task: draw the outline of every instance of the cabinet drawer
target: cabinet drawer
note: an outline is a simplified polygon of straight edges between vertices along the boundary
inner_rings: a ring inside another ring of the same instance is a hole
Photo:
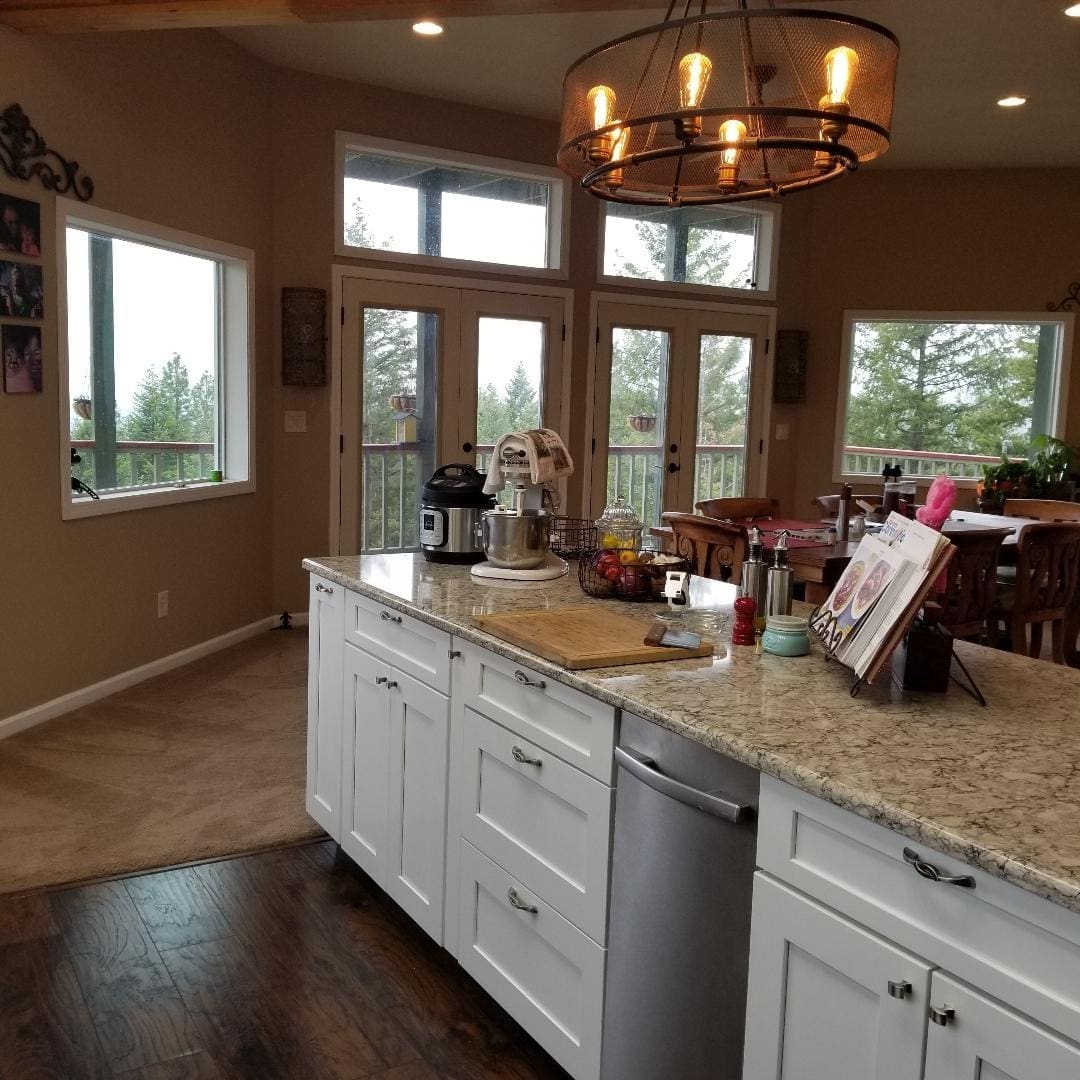
[[[578,1080],[599,1076],[604,960],[604,950],[467,841],[461,840],[461,891],[459,941],[459,962],[546,1050]]]
[[[762,777],[757,863],[762,869],[1017,1008],[1076,1041],[1080,1038],[1080,916],[907,837],[774,779]],[[906,847],[946,875],[971,876],[974,889],[922,878],[903,856]]]
[[[612,789],[466,707],[461,834],[596,941],[605,942],[611,818],[613,799]]]
[[[455,688],[455,694],[460,690],[463,703],[607,784],[612,783],[615,730],[615,708],[494,653],[458,640],[455,645],[463,654],[462,685]]]
[[[450,694],[450,634],[351,591],[346,596],[345,637],[348,642],[394,665],[401,670],[442,693]]]

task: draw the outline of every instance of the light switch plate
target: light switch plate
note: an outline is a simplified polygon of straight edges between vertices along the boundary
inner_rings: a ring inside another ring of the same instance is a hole
[[[284,431],[288,433],[301,433],[306,432],[307,428],[306,423],[306,411],[298,410],[286,410],[284,413]]]
[[[776,428],[775,437],[777,441],[785,441],[789,439],[789,425],[786,423],[777,423]]]

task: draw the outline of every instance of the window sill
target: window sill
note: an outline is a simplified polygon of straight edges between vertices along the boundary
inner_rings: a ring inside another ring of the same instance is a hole
[[[846,483],[854,487],[874,487],[880,491],[883,481],[880,474],[834,474],[833,480],[834,484]],[[936,476],[911,476],[905,473],[902,478],[905,481],[915,480],[917,488],[928,488]],[[974,489],[981,481],[977,478],[970,478],[952,477],[958,489]]]
[[[186,486],[103,494],[96,501],[87,496],[74,498],[66,492],[62,504],[62,520],[72,520],[103,515],[251,493],[255,491],[254,480],[228,480],[220,482],[198,482]]]
[[[763,302],[773,302],[776,298],[775,285],[765,289],[714,285],[686,282],[676,282],[654,279],[601,274],[598,278],[599,284],[637,291],[653,291],[680,294],[687,297],[700,298],[711,298],[715,300],[735,300]]]

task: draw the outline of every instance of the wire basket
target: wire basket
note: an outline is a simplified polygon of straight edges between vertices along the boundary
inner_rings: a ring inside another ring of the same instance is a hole
[[[550,546],[553,553],[564,558],[581,558],[584,554],[594,551],[597,547],[597,530],[594,522],[588,519],[555,516],[552,520]]]
[[[667,571],[689,571],[690,567],[686,560],[674,560],[657,563],[642,560],[635,555],[631,561],[624,561],[618,556],[631,553],[608,549],[601,549],[585,553],[580,557],[578,568],[579,583],[583,591],[592,597],[630,601],[662,600]]]

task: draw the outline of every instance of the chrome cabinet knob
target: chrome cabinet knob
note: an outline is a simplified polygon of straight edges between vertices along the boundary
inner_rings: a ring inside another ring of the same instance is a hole
[[[543,763],[542,759],[531,757],[527,755],[521,747],[516,745],[512,747],[512,756],[516,762],[537,767],[541,767]]]
[[[895,981],[890,980],[888,983],[888,992],[891,997],[903,1000],[910,995],[912,991],[912,984],[907,980]]]
[[[946,1005],[941,1007],[930,1007],[930,1020],[934,1023],[943,1027],[947,1026],[955,1020],[955,1010],[951,1007]]]
[[[399,686],[398,682],[392,680],[387,682],[387,689],[391,690]]]
[[[375,680],[376,685],[383,685],[388,683],[388,677],[384,676],[377,676]]]
[[[534,905],[529,904],[522,899],[513,887],[508,889],[507,896],[511,906],[518,910],[532,914],[538,914],[538,908]]]

